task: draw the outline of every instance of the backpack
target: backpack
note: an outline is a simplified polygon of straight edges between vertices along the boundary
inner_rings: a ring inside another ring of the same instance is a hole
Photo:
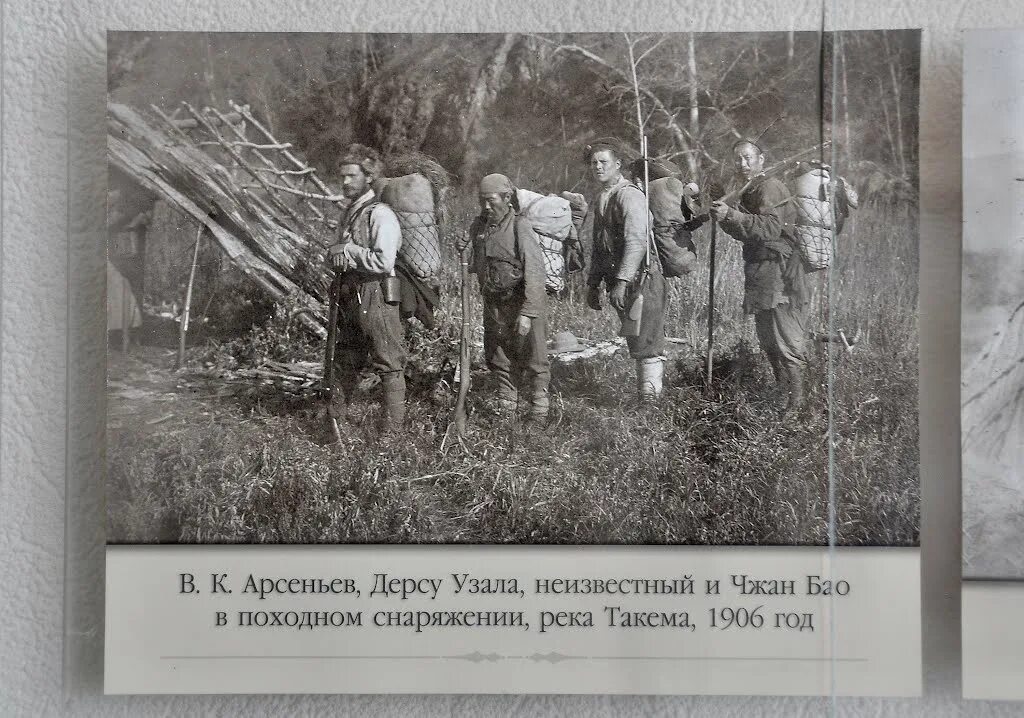
[[[439,276],[442,263],[440,245],[440,236],[432,187],[429,180],[420,173],[396,177],[378,179],[373,186],[380,200],[392,209],[398,220],[402,237],[398,258],[407,266],[411,274],[421,279],[434,279]]]
[[[679,277],[690,273],[694,267],[696,255],[690,231],[684,227],[686,219],[682,210],[686,186],[676,177],[665,177],[649,181],[648,203],[653,219],[652,231],[653,239],[661,264],[664,276],[670,278]]]
[[[811,165],[793,181],[792,202],[795,209],[796,218],[791,228],[796,246],[807,269],[812,272],[827,269],[832,261],[836,236],[842,229],[851,209],[857,207],[857,193],[841,176],[832,179],[829,166],[816,163]]]
[[[546,195],[519,188],[516,192],[516,200],[519,206],[519,214],[529,219],[540,244],[545,274],[545,287],[549,293],[560,293],[565,288],[566,260],[568,254],[575,242],[575,233],[570,200],[561,196],[550,194]]]

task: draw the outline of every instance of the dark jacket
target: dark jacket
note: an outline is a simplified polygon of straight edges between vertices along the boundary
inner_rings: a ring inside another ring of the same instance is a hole
[[[792,226],[796,217],[790,193],[783,182],[774,177],[760,177],[741,197],[738,206],[730,211],[728,217],[720,221],[721,228],[730,235],[743,243],[745,279],[744,311],[748,313],[772,309],[781,304],[801,306],[809,300],[809,294],[803,262],[785,225]]]
[[[545,274],[539,240],[529,219],[510,209],[505,216],[491,223],[481,215],[475,219],[469,229],[472,240],[473,256],[469,271],[477,273],[485,299],[492,301],[523,303],[518,314],[535,318],[545,313]],[[491,278],[495,275],[504,276],[517,271],[522,275],[515,287],[491,287]]]
[[[616,185],[600,194],[590,206],[593,217],[593,243],[591,264],[587,284],[592,287],[600,285],[603,281],[608,287],[615,280],[633,281],[637,276],[647,255],[649,230],[654,226],[653,217],[646,211],[647,205],[643,192],[623,178]],[[657,256],[655,251],[651,256],[651,267],[657,267]],[[602,196],[607,192],[607,200],[602,211]]]

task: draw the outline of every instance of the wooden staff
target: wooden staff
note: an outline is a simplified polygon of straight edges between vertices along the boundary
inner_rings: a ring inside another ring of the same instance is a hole
[[[202,237],[206,226],[201,224],[196,238],[192,261],[184,301],[184,305],[179,327],[179,342],[177,360],[177,369],[185,366],[186,352],[186,342],[190,319],[190,309]]]
[[[457,435],[460,439],[465,436],[467,420],[466,402],[470,383],[470,335],[469,316],[470,310],[468,268],[470,247],[468,243],[460,252],[461,304],[462,313],[461,320],[460,340],[459,387],[455,409],[455,427]]]
[[[717,222],[712,220],[709,248],[709,283],[708,306],[707,331],[706,372],[707,389],[710,391],[713,373],[714,331],[715,278],[716,268],[716,254]]]

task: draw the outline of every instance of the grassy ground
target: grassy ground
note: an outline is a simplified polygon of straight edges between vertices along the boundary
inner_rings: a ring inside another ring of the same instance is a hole
[[[705,341],[707,268],[673,284],[667,333],[691,342],[668,363],[665,399],[656,406],[636,409],[632,361],[621,355],[554,367],[552,426],[528,430],[488,414],[485,381],[475,381],[469,434],[464,446],[445,435],[454,399],[448,383],[458,341],[456,281],[449,275],[439,330],[415,338],[408,427],[401,435],[381,436],[376,427],[380,412],[372,392],[356,400],[341,448],[329,446],[317,403],[266,389],[231,395],[209,386],[187,385],[170,371],[170,357],[152,350],[111,362],[108,537],[112,542],[356,542],[821,544],[829,542],[828,350],[832,352],[833,433],[835,537],[840,544],[916,545],[919,521],[917,385],[917,238],[912,214],[866,209],[847,231],[833,284],[832,322],[862,336],[853,353],[818,343],[810,373],[811,402],[800,423],[781,425],[766,360],[753,349],[751,319],[740,314],[741,268],[737,242],[719,234],[716,382],[706,393],[699,368]],[[194,359],[258,362],[262,356],[284,359],[310,358],[319,348],[298,338],[281,343],[282,329],[271,325],[232,347],[194,349]],[[571,299],[552,303],[550,325],[588,338],[613,337],[616,329],[610,310],[598,314],[584,307],[578,290]]]

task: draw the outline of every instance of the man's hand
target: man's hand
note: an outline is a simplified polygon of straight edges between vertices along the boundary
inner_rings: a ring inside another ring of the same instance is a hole
[[[337,243],[328,247],[328,252],[331,264],[334,269],[340,271],[344,271],[348,269],[348,258],[344,251],[345,243]]]
[[[602,310],[601,293],[601,289],[600,285],[588,287],[587,298],[587,305],[592,309],[598,311]]]
[[[461,254],[472,242],[472,238],[468,231],[462,231],[457,236],[455,243],[456,248]]]
[[[728,218],[729,213],[732,209],[724,202],[719,200],[712,203],[710,210],[711,215],[715,221],[722,221]]]
[[[532,327],[532,318],[521,314],[518,318],[517,327],[517,333],[519,337],[526,337],[529,333]]]
[[[626,297],[626,292],[627,282],[623,280],[617,280],[615,284],[609,293],[609,302],[615,310],[622,311],[625,309]]]

